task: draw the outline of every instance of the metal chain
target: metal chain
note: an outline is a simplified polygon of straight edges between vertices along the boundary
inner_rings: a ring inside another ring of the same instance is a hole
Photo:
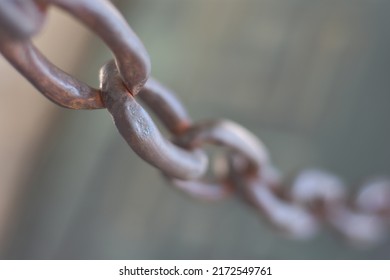
[[[171,91],[149,76],[151,67],[149,56],[142,43],[113,5],[107,0],[2,0],[0,4],[0,51],[7,60],[46,97],[58,105],[72,109],[95,109],[106,108],[111,114],[120,133],[130,146],[139,156],[162,172],[175,188],[197,198],[214,201],[235,195],[250,205],[273,226],[289,236],[297,238],[309,238],[318,231],[320,224],[327,225],[352,242],[367,244],[382,240],[390,219],[390,179],[378,178],[366,182],[354,198],[348,198],[343,182],[335,176],[319,170],[306,170],[297,175],[288,188],[283,182],[278,171],[273,167],[266,148],[258,138],[241,126],[231,121],[221,120],[192,123],[184,107]],[[31,43],[30,38],[40,30],[44,22],[47,9],[52,4],[66,11],[82,22],[100,37],[112,51],[115,59],[103,66],[100,72],[100,89],[95,89],[64,72],[48,61]],[[226,152],[215,169],[214,180],[207,179],[208,157],[203,148],[206,143],[224,147]],[[136,100],[139,99],[153,111],[172,135],[173,140],[166,139],[160,132],[150,116]]]

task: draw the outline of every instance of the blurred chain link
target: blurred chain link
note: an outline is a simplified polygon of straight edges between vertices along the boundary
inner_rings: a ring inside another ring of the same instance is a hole
[[[277,170],[272,164],[265,146],[257,137],[241,126],[229,120],[220,120],[192,123],[184,107],[171,91],[149,76],[151,67],[149,56],[142,43],[122,16],[110,2],[105,0],[37,0],[33,1],[5,0],[0,2],[0,50],[4,57],[45,96],[58,105],[72,109],[96,109],[105,108],[110,112],[119,131],[132,149],[143,159],[160,170],[174,187],[194,197],[211,201],[215,201],[235,195],[251,206],[274,227],[291,237],[304,239],[313,236],[321,225],[326,225],[354,243],[369,244],[380,241],[385,237],[385,231],[390,219],[390,179],[378,178],[366,181],[354,197],[348,197],[343,182],[338,177],[319,170],[307,170],[300,173],[288,185],[283,182]],[[82,22],[101,38],[113,52],[114,59],[103,66],[100,72],[100,89],[95,89],[64,72],[48,61],[30,41],[31,36],[39,32],[45,20],[46,11],[52,4],[66,11]],[[225,148],[223,156],[218,157],[214,169],[209,168],[209,160],[204,148],[207,143]],[[172,141],[164,137],[137,99],[141,100],[153,112],[172,135]]]

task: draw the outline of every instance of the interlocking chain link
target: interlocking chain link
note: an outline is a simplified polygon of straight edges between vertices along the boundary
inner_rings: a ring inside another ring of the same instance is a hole
[[[317,232],[321,224],[327,225],[352,242],[366,244],[382,240],[390,219],[390,179],[380,178],[367,181],[353,199],[347,196],[344,184],[338,177],[320,170],[306,170],[297,175],[288,187],[282,180],[276,168],[272,165],[267,149],[259,139],[240,125],[228,120],[220,120],[192,123],[184,107],[171,91],[149,76],[151,67],[149,57],[142,43],[113,5],[107,0],[2,0],[0,4],[0,51],[7,60],[45,96],[58,105],[72,109],[96,109],[105,108],[110,112],[121,135],[139,156],[162,172],[175,188],[197,198],[214,201],[235,195],[251,206],[272,225],[289,236],[297,238],[309,238]],[[46,11],[52,4],[66,11],[82,22],[100,37],[112,51],[114,59],[103,66],[100,72],[100,89],[95,89],[64,72],[51,63],[31,43],[30,38],[40,30],[44,22]],[[219,158],[219,164],[212,179],[207,176],[209,162],[207,154],[203,148],[207,143],[225,148],[225,155]],[[172,141],[164,137],[137,99],[139,99],[152,110],[171,134]]]

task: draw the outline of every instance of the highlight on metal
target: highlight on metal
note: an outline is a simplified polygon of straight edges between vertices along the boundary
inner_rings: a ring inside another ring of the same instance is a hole
[[[215,201],[233,196],[238,197],[275,228],[290,237],[302,239],[311,237],[323,226],[327,226],[350,241],[361,244],[370,244],[384,239],[390,219],[390,180],[386,178],[377,178],[366,181],[354,197],[348,197],[345,186],[341,179],[324,171],[312,169],[302,171],[287,185],[282,179],[278,171],[273,165],[266,147],[257,137],[240,125],[228,120],[213,120],[193,123],[182,104],[172,91],[149,76],[151,69],[150,59],[143,44],[114,6],[108,0],[2,0],[0,4],[0,51],[5,58],[48,99],[60,106],[71,109],[108,109],[119,132],[132,149],[143,159],[159,170],[174,188],[193,197],[209,201]],[[55,66],[31,43],[31,37],[39,32],[45,21],[45,15],[50,6],[56,6],[69,13],[99,36],[112,51],[114,58],[100,69],[100,88],[95,89]],[[209,161],[204,145],[216,145],[224,148],[225,154],[219,158],[222,168],[217,168],[212,180],[207,175]],[[152,110],[171,134],[172,141],[163,136],[139,100]]]

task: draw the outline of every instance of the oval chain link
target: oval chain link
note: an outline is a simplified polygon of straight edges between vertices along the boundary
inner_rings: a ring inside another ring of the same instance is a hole
[[[288,188],[282,181],[277,170],[273,167],[266,148],[258,138],[240,125],[227,120],[209,121],[193,124],[183,106],[174,93],[149,76],[151,67],[149,57],[142,43],[122,16],[110,2],[105,0],[37,0],[33,1],[5,0],[0,2],[0,51],[7,60],[46,97],[58,105],[73,109],[93,109],[108,108],[120,133],[130,146],[139,156],[162,172],[175,188],[197,198],[213,201],[236,195],[252,207],[273,226],[291,237],[306,238],[313,236],[322,224],[327,225],[352,242],[366,244],[382,240],[390,219],[390,179],[380,178],[366,182],[353,199],[347,197],[344,183],[338,178],[320,170],[306,170],[299,174]],[[100,89],[95,89],[59,69],[45,58],[31,43],[30,38],[40,30],[45,20],[46,9],[53,4],[74,16],[100,37],[113,52],[114,59],[101,68],[100,75]],[[222,164],[213,181],[206,179],[208,158],[203,148],[207,144],[224,147],[226,152],[220,159]],[[173,136],[172,142],[165,138],[157,128],[150,116],[137,101],[136,97],[151,109]]]
[[[134,95],[138,93],[148,78],[150,71],[150,59],[142,43],[129,26],[121,15],[109,1],[103,0],[40,0],[39,3],[48,7],[54,5],[66,11],[82,22],[101,38],[112,51],[121,76],[128,90]],[[95,109],[104,108],[99,89],[95,89],[66,73],[47,60],[31,42],[27,35],[23,38],[8,38],[0,40],[0,51],[7,60],[39,90],[42,94],[55,103],[63,107],[74,109]],[[45,16],[42,12],[41,17],[34,17],[30,20],[38,27]],[[30,11],[30,6],[20,2],[19,10]],[[1,5],[11,5],[12,1],[7,1]],[[24,3],[31,3],[29,0]]]

